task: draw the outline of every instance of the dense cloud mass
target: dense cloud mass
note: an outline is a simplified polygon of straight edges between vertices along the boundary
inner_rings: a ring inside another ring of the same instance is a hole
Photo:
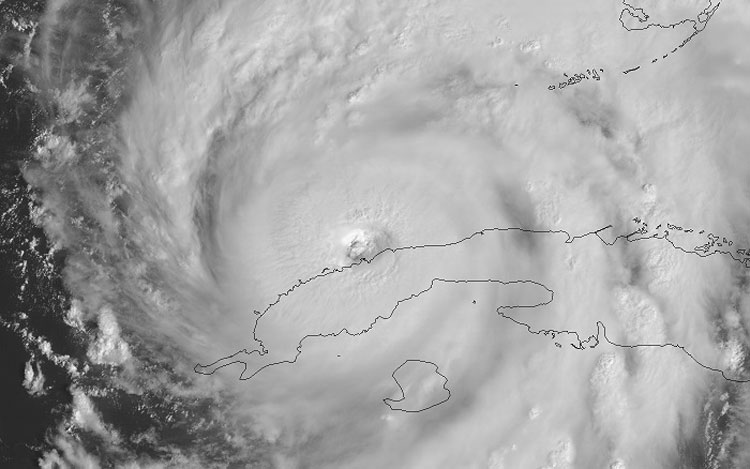
[[[44,234],[14,235],[61,277],[57,285],[67,298],[54,300],[57,338],[42,330],[23,302],[3,313],[2,328],[23,343],[28,355],[16,378],[31,399],[56,399],[55,416],[33,449],[41,467],[512,468],[729,468],[750,466],[750,371],[748,367],[750,212],[748,49],[750,6],[733,1],[621,2],[283,1],[102,1],[54,0],[29,13],[8,10],[4,32],[2,84],[16,103],[31,103],[29,145],[7,146],[8,164],[21,169],[15,192],[3,186],[5,221],[24,213]]]

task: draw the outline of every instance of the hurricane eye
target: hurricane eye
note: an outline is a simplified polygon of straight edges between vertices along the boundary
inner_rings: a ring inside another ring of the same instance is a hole
[[[368,230],[356,229],[347,234],[342,240],[342,243],[345,248],[346,253],[345,256],[354,261],[371,257],[377,253],[377,234]]]

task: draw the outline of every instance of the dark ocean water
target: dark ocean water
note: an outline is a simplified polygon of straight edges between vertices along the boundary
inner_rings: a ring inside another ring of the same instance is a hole
[[[24,179],[24,170],[34,163],[35,143],[42,133],[56,126],[56,111],[48,98],[33,85],[36,75],[22,65],[34,62],[35,44],[28,38],[40,35],[43,25],[36,26],[47,4],[43,1],[16,0],[0,2],[0,206],[0,368],[3,374],[0,383],[0,468],[51,467],[77,467],[91,460],[100,467],[116,467],[126,464],[150,464],[157,461],[175,468],[189,459],[203,461],[199,466],[244,467],[255,459],[253,448],[240,448],[224,439],[224,419],[214,419],[217,408],[211,398],[180,397],[171,394],[170,389],[190,387],[190,383],[174,375],[168,362],[169,352],[132,339],[130,351],[139,359],[141,381],[126,389],[117,387],[118,367],[92,362],[88,358],[89,347],[97,335],[97,321],[84,319],[79,328],[65,321],[72,301],[63,279],[67,250],[52,245],[34,217],[45,196]],[[64,12],[72,21],[69,31],[55,29],[52,42],[63,51],[57,64],[60,76],[84,77],[96,91],[113,82],[111,76],[101,73],[105,62],[122,60],[96,44],[106,35],[103,10],[107,7],[132,19],[137,8],[129,2],[72,2]],[[95,415],[106,428],[116,431],[118,442],[75,423],[72,388],[95,408]],[[88,124],[76,123],[57,131],[67,134],[95,135],[83,126],[105,121],[122,88],[114,85],[116,97],[100,94]],[[34,392],[24,374],[30,366],[36,376],[43,375],[43,386]],[[78,448],[68,455],[65,448]],[[156,375],[162,381],[150,381]]]
[[[43,235],[31,222],[28,211],[28,196],[25,192],[25,182],[7,166],[2,173],[2,218],[0,258],[2,317],[4,321],[14,321],[22,311],[28,314],[29,321],[22,327],[34,330],[48,340],[56,351],[72,350],[70,339],[65,332],[67,328],[60,319],[67,302],[61,283],[59,262],[51,271],[43,253],[47,248]],[[36,467],[36,460],[47,447],[45,440],[46,431],[60,424],[64,417],[66,405],[70,403],[68,388],[71,381],[64,371],[40,357],[33,357],[25,345],[22,334],[7,327],[0,328],[0,368],[4,374],[0,388],[3,404],[0,408],[0,463],[15,467]],[[45,396],[31,396],[23,386],[25,364],[33,358],[41,362],[39,366],[45,378]],[[30,239],[39,240],[35,251],[28,247]],[[23,275],[20,266],[25,263],[28,274]],[[26,285],[23,294],[19,295],[22,285]],[[27,249],[21,250],[25,243]]]
[[[63,252],[52,250],[42,229],[32,222],[33,194],[21,173],[21,168],[29,157],[34,140],[49,119],[50,113],[29,90],[24,70],[14,67],[8,74],[9,59],[22,52],[25,36],[13,27],[12,21],[36,22],[44,7],[43,1],[14,0],[0,3],[0,34],[1,42],[0,69],[7,70],[3,75],[4,86],[0,87],[0,317],[5,324],[0,329],[0,369],[3,375],[0,386],[0,467],[37,467],[38,458],[50,447],[46,437],[49,431],[63,422],[71,397],[67,389],[71,383],[66,372],[28,347],[26,331],[33,331],[36,336],[46,338],[55,352],[73,356],[80,353],[62,319],[69,304],[62,281]],[[33,359],[45,377],[43,396],[31,396],[23,384],[25,365]]]

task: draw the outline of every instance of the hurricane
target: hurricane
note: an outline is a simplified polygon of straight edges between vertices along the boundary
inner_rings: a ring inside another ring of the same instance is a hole
[[[4,1],[0,39],[3,278],[8,290],[0,321],[10,404],[0,415],[0,462],[8,467],[240,468],[738,468],[750,465],[750,282],[749,54],[750,8],[737,1],[449,1],[61,0],[26,2]]]

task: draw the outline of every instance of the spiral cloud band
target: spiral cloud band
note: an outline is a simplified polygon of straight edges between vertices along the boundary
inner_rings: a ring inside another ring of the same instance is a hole
[[[30,354],[19,369],[26,395],[49,396],[55,368],[64,389],[56,423],[47,426],[36,460],[43,467],[520,468],[579,468],[746,467],[750,463],[747,281],[750,263],[748,90],[748,6],[727,1],[623,2],[421,1],[54,1],[43,3],[33,21],[14,20],[14,40],[4,46],[5,82],[14,87],[11,71],[35,105],[34,133],[17,161],[21,176],[6,214],[27,210],[30,226],[40,226],[61,279],[60,327],[66,337],[55,340],[26,310],[9,311],[2,324]]]

